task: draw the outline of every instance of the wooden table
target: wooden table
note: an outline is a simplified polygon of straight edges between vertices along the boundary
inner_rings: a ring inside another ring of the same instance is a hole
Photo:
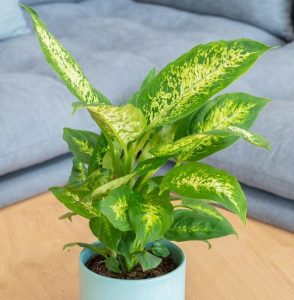
[[[66,212],[65,208],[48,193],[3,209],[0,213],[0,236],[1,240],[0,271],[0,300],[73,300],[78,299],[78,256],[80,249],[74,248],[69,251],[62,251],[63,243],[78,241],[92,242],[94,238],[88,230],[86,221],[78,217],[74,217],[73,224],[66,220],[58,220],[59,216]],[[180,243],[187,257],[187,300],[294,300],[294,234],[249,219],[247,225],[243,226],[238,219],[224,211],[239,233],[239,238],[229,237],[212,241],[212,249],[208,250],[207,245],[200,242],[194,242]]]

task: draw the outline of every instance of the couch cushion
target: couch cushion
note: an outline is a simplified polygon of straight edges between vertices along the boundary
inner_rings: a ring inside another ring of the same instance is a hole
[[[18,1],[16,0],[2,0],[1,2],[0,17],[0,40],[12,37],[29,33],[29,29],[26,24],[24,17],[23,17],[21,9],[18,5]]]
[[[180,1],[176,0],[135,0],[138,2],[147,2],[171,6],[176,8],[198,13],[214,15],[225,17],[255,25],[287,40],[293,40],[292,8],[292,0],[277,0],[263,1],[249,0],[245,1],[227,0],[196,0],[198,1],[190,0],[184,0]]]

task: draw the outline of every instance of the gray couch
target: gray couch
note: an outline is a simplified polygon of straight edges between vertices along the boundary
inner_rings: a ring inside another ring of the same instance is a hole
[[[33,6],[47,24],[49,29],[60,39],[78,61],[94,86],[117,104],[126,99],[135,91],[146,74],[152,67],[161,68],[168,62],[197,44],[222,39],[233,39],[243,37],[254,39],[268,44],[281,46],[260,59],[253,69],[241,79],[233,84],[227,91],[242,91],[273,99],[254,126],[254,131],[264,135],[272,142],[273,149],[271,153],[249,145],[242,141],[206,160],[217,167],[224,168],[234,173],[243,184],[248,201],[248,215],[254,218],[289,230],[294,232],[294,83],[294,42],[286,42],[273,34],[248,24],[220,17],[193,13],[162,6],[135,2],[128,0],[89,0],[75,3],[61,2]],[[47,64],[41,52],[34,33],[0,42],[0,198],[0,206],[5,206],[46,191],[50,185],[64,185],[71,168],[71,159],[66,146],[61,137],[63,127],[71,127],[81,129],[96,130],[96,126],[84,111],[80,111],[76,117],[71,117],[71,103],[74,99]]]

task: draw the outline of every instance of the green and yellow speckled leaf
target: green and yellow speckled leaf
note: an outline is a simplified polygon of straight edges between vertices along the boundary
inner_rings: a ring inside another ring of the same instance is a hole
[[[94,190],[92,194],[92,198],[95,199],[100,198],[98,197],[105,194],[109,191],[119,187],[123,185],[128,183],[136,174],[134,173],[130,174],[120,177],[108,182],[103,185],[99,186],[98,188]]]
[[[39,18],[36,12],[28,6],[22,5],[23,8],[30,14],[33,21],[40,45],[48,62],[64,82],[70,91],[80,100],[88,104],[103,103],[110,104],[109,100],[99,92],[94,89],[75,60],[63,46],[47,29],[44,23]]]
[[[122,234],[120,231],[113,227],[113,226],[103,214],[101,214],[98,216],[90,219],[89,226],[92,232],[98,239],[100,241],[107,247],[116,253]]]
[[[137,193],[133,193],[130,198],[129,203],[129,217],[132,228],[136,232],[137,240],[141,242],[142,246],[149,242],[156,240],[162,237],[172,224],[173,220],[173,207],[165,193],[163,196],[152,197],[147,197],[143,198],[142,194]]]
[[[143,115],[141,111],[137,108],[131,104],[126,104],[128,105],[116,107],[107,105],[91,106],[86,107],[90,113],[92,117],[97,123],[104,132],[113,137],[117,138],[121,145],[126,147],[127,143],[136,139],[140,135],[143,133],[146,127],[146,123]]]
[[[232,234],[236,234],[233,228],[227,220],[219,214],[217,214],[206,207],[202,207],[198,206],[191,210],[184,209],[180,209],[175,211],[175,218],[173,223],[169,231],[165,234],[165,238],[169,240],[178,241],[199,240],[206,241],[213,238],[216,238]],[[205,213],[202,212],[204,208]]]
[[[96,216],[100,214],[100,212],[94,206],[93,208],[91,198],[90,196],[87,192],[75,191],[71,189],[66,187],[62,188],[58,187],[53,187],[49,189],[57,199],[73,212],[79,215],[89,219]]]
[[[68,128],[64,128],[63,137],[63,138],[67,143],[70,151],[79,161],[83,163],[88,164],[90,160],[97,142],[99,138],[99,135],[95,133],[89,131],[85,131]]]
[[[194,162],[178,166],[169,171],[162,180],[161,185],[162,190],[169,189],[169,190],[184,196],[199,199],[205,199],[215,201],[219,203],[239,216],[245,224],[246,218],[246,214],[247,208],[245,196],[236,178],[232,176],[226,171],[216,169],[203,163],[198,163]]]
[[[90,174],[102,167],[104,155],[105,155],[109,148],[106,137],[103,134],[98,137],[98,138],[94,149],[91,156],[89,163],[88,170],[88,174]]]
[[[85,181],[86,180],[87,172],[85,165],[76,158],[74,156],[72,163],[72,169],[70,177],[67,183],[67,185],[72,185],[79,184]]]
[[[114,227],[121,231],[127,231],[131,230],[128,214],[128,203],[131,191],[130,186],[122,186],[113,190],[103,199],[99,202],[99,206],[101,211],[107,218]]]
[[[238,40],[213,42],[205,45],[199,45],[189,51],[168,65],[155,76],[147,87],[137,96],[137,106],[140,107],[151,126],[154,127],[173,122],[190,114],[198,109],[204,102],[223,89],[249,69],[260,56],[270,48],[261,43],[246,39],[240,39]]]
[[[134,172],[138,174],[143,175],[151,171],[154,171],[158,169],[168,161],[169,157],[164,156],[162,157],[155,157],[141,161],[140,161],[136,167]]]
[[[223,132],[225,133],[229,133],[229,134],[238,136],[242,138],[252,144],[266,149],[271,150],[271,146],[269,142],[262,136],[245,129],[239,127],[233,126],[228,126],[226,129],[217,131],[219,130],[217,130],[213,132],[222,134]]]
[[[210,133],[199,133],[201,134],[190,135],[182,138],[172,143],[163,144],[155,148],[150,150],[150,153],[158,157],[164,157],[168,156],[177,157],[177,160],[182,161],[188,159],[191,155],[191,153],[199,153],[203,147],[210,149],[209,148],[212,134]],[[230,133],[223,133],[223,135],[227,135]]]
[[[258,115],[264,107],[270,100],[265,98],[256,97],[245,93],[229,93],[217,97],[213,100],[206,102],[196,114],[191,122],[191,126],[190,133],[193,134],[205,133],[228,128],[230,126],[234,126],[245,129],[248,129],[252,126]],[[204,158],[231,145],[239,139],[240,135],[227,131],[228,132],[223,131],[223,135],[221,132],[212,134],[206,139],[205,143],[199,144],[190,155],[189,160],[199,160]]]

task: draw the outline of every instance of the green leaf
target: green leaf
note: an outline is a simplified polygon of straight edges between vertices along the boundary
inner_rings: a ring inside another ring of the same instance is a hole
[[[78,214],[73,212],[72,212],[68,212],[64,214],[57,219],[61,220],[68,219],[71,223],[72,221],[72,217]]]
[[[89,225],[92,232],[104,245],[113,251],[116,252],[121,238],[121,232],[112,226],[112,225],[105,216],[101,214],[100,216],[96,217],[90,219]]]
[[[245,224],[246,218],[246,201],[245,196],[236,178],[225,171],[216,169],[202,163],[197,163],[192,163],[184,164],[174,168],[167,173],[162,180],[161,187],[163,189],[168,189],[181,195],[199,199],[206,199],[216,201],[239,216]]]
[[[108,182],[105,184],[95,189],[92,194],[92,198],[95,199],[102,195],[107,193],[109,191],[119,187],[129,182],[129,181],[137,174],[133,173],[118,178]]]
[[[108,146],[107,140],[104,135],[100,135],[97,140],[95,147],[93,151],[89,162],[88,173],[89,174],[93,173],[96,170],[102,167],[103,163],[103,160],[104,156],[108,150],[109,148],[109,144]]]
[[[206,209],[206,213],[201,212],[203,211],[181,209],[175,211],[175,219],[173,224],[169,230],[164,237],[170,240],[177,241],[200,240],[205,241],[209,239],[216,238],[232,234],[236,234],[234,230],[227,220],[224,217],[222,220],[218,214],[215,218],[215,212],[209,212],[208,208],[204,208]]]
[[[114,227],[121,231],[127,231],[131,230],[128,214],[128,201],[130,196],[131,190],[129,186],[122,186],[113,190],[103,199],[99,202],[99,206],[101,211],[107,218]]]
[[[69,209],[75,213],[79,215],[89,219],[96,216],[99,212],[96,208],[92,206],[92,203],[90,195],[86,192],[80,191],[74,191],[74,190],[67,187],[51,187],[49,190],[52,192],[55,197]]]
[[[56,38],[48,31],[45,25],[39,18],[37,13],[31,8],[25,5],[20,5],[31,15],[32,21],[33,21],[40,45],[47,60],[49,64],[53,67],[56,72],[64,82],[70,91],[80,100],[88,104],[101,103],[110,103],[108,99],[99,92],[94,89],[75,60]]]
[[[67,183],[67,185],[71,185],[80,184],[80,183],[85,181],[86,179],[87,170],[86,169],[83,163],[78,160],[78,159],[74,157],[72,163],[72,169],[70,177]]]
[[[89,131],[85,131],[68,128],[64,128],[63,137],[63,138],[67,143],[70,151],[79,161],[83,163],[88,164],[90,160],[97,142],[99,138],[99,135],[95,133]]]
[[[182,161],[188,159],[192,154],[197,153],[201,153],[201,147],[204,147],[209,150],[208,144],[213,134],[208,132],[207,133],[203,133],[192,135],[187,136],[180,139],[174,142],[161,145],[156,148],[151,149],[150,152],[154,155],[158,157],[164,157],[168,156],[169,157],[176,156],[178,161]],[[222,134],[226,136],[230,133],[224,133]]]
[[[105,259],[105,264],[108,270],[114,273],[121,273],[120,266],[120,264],[118,260],[114,257],[109,257]]]
[[[162,237],[172,224],[173,220],[173,207],[169,200],[169,196],[166,194],[156,197],[147,197],[144,199],[142,195],[138,193],[133,193],[130,198],[129,203],[129,217],[132,228],[135,230],[137,238],[141,243],[143,245],[151,241],[156,240]]]
[[[64,250],[71,247],[78,246],[83,247],[81,248],[86,248],[90,250],[95,253],[96,253],[105,257],[109,254],[109,252],[105,247],[101,246],[99,246],[91,244],[79,242],[73,242],[75,243],[71,243],[65,244],[63,248]]]
[[[134,140],[143,133],[146,127],[146,123],[143,115],[141,111],[137,108],[131,104],[126,104],[128,105],[115,107],[107,105],[91,106],[86,106],[92,117],[103,131],[104,132],[109,135],[116,138],[125,149],[127,144],[127,143]]]
[[[199,45],[184,54],[161,70],[158,75],[154,77],[148,86],[140,94],[136,103],[140,107],[151,126],[154,127],[173,122],[186,116],[197,110],[202,104],[214,95],[222,90],[248,70],[260,56],[270,48],[258,42],[246,39],[240,39],[238,40],[213,42],[205,45]]]
[[[235,126],[244,129],[248,129],[252,126],[258,115],[264,107],[270,100],[265,98],[256,97],[245,93],[228,93],[220,96],[204,104],[201,108],[195,115],[191,122],[191,126],[190,133],[197,134],[226,129],[230,126]],[[211,135],[202,143],[195,147],[188,160],[199,160],[225,148],[232,145],[234,143],[239,139],[239,135],[231,135],[228,131],[221,135]]]
[[[143,175],[151,171],[157,170],[158,169],[168,161],[169,157],[152,157],[154,158],[147,159],[139,162],[137,166],[136,167],[134,172],[138,174]]]
[[[151,252],[156,256],[161,257],[165,257],[169,256],[170,253],[169,250],[163,243],[159,241],[155,241],[150,249]]]
[[[230,135],[235,135],[240,137],[252,144],[266,149],[271,150],[271,146],[269,142],[263,137],[262,136],[245,129],[234,126],[228,126],[227,128],[222,130],[216,131],[213,132],[222,134],[222,132],[232,134]]]
[[[143,251],[142,253],[137,253],[136,256],[144,272],[157,267],[162,261],[162,259],[152,254],[147,251]]]

